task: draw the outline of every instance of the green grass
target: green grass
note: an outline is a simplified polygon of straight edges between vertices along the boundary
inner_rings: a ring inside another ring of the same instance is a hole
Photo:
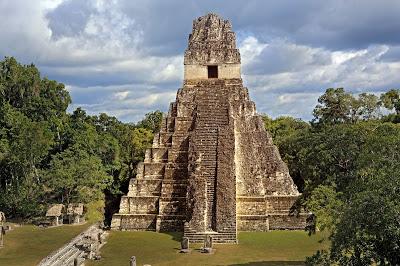
[[[4,242],[5,246],[0,249],[0,265],[15,266],[28,266],[37,265],[41,259],[45,257],[53,251],[59,248],[81,232],[89,226],[89,224],[82,225],[67,225],[56,227],[43,229],[32,225],[26,225],[19,227],[17,227],[12,231],[7,232]]]
[[[178,254],[180,245],[180,234],[167,234],[151,232],[127,232],[111,231],[107,243],[101,250],[102,260],[85,264],[91,266],[107,265],[108,266],[129,265],[130,256],[136,256],[138,265],[148,264],[155,265],[300,265],[306,256],[313,254],[316,250],[325,248],[329,245],[326,241],[318,243],[325,236],[321,233],[309,237],[306,232],[298,231],[247,232],[241,232],[239,235],[239,245],[232,244],[214,245],[216,252],[212,255],[200,253],[199,249],[201,244],[191,245],[192,252],[189,254]]]

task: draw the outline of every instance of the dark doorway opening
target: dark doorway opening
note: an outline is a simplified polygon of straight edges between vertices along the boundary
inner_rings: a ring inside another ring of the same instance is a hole
[[[208,78],[218,78],[218,66],[207,66],[208,70]]]

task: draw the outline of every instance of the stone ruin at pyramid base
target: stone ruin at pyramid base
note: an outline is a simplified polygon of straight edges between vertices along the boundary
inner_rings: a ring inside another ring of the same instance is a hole
[[[185,53],[185,75],[183,87],[178,90],[176,101],[170,105],[168,115],[164,117],[160,132],[155,135],[152,147],[147,150],[144,162],[139,164],[136,178],[130,180],[128,195],[121,197],[119,213],[113,215],[111,228],[117,230],[181,231],[193,242],[203,242],[205,235],[212,235],[215,243],[237,243],[237,231],[265,231],[279,229],[305,229],[307,214],[289,215],[290,209],[300,194],[297,189],[269,134],[265,129],[262,119],[256,112],[255,105],[249,98],[248,90],[243,85],[240,72],[240,54],[236,46],[235,35],[232,31],[229,21],[223,20],[213,13],[194,20],[192,33],[189,38],[189,46]]]

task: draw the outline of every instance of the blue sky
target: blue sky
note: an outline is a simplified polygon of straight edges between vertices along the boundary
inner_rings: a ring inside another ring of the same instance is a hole
[[[213,11],[232,21],[242,58],[242,71],[244,83],[256,104],[258,112],[267,114],[273,117],[288,115],[309,120],[318,97],[329,87],[342,87],[354,93],[365,92],[377,93],[400,86],[400,0],[328,0],[324,1],[284,0],[277,1],[257,0],[202,0],[141,0],[0,0],[0,37],[0,56],[13,56],[23,63],[33,63],[38,66],[42,74],[65,84],[70,92],[73,102],[71,109],[81,106],[91,114],[106,113],[128,122],[138,121],[145,113],[158,109],[167,112],[170,102],[174,100],[177,89],[182,86],[183,70],[183,54],[192,25],[192,19]]]

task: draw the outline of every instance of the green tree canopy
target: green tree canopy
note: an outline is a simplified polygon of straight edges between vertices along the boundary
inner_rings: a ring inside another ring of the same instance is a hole
[[[322,124],[351,123],[353,123],[359,120],[366,120],[378,117],[378,113],[380,106],[379,98],[375,95],[371,94],[363,93],[356,97],[351,94],[346,92],[343,88],[329,88],[323,95],[318,98],[318,103],[313,112],[314,118],[312,122]]]
[[[91,155],[81,149],[71,148],[73,149],[68,149],[54,156],[51,162],[48,170],[44,171],[44,184],[46,188],[46,192],[50,194],[57,202],[67,203],[74,202],[81,202],[88,203],[103,198],[103,190],[107,188],[112,181],[112,177],[108,175],[104,167],[101,162],[101,159],[94,155]]]
[[[161,111],[157,110],[153,112],[151,112],[146,114],[144,119],[137,123],[137,127],[140,127],[145,128],[153,132],[154,133],[159,131],[160,129],[163,114]]]

